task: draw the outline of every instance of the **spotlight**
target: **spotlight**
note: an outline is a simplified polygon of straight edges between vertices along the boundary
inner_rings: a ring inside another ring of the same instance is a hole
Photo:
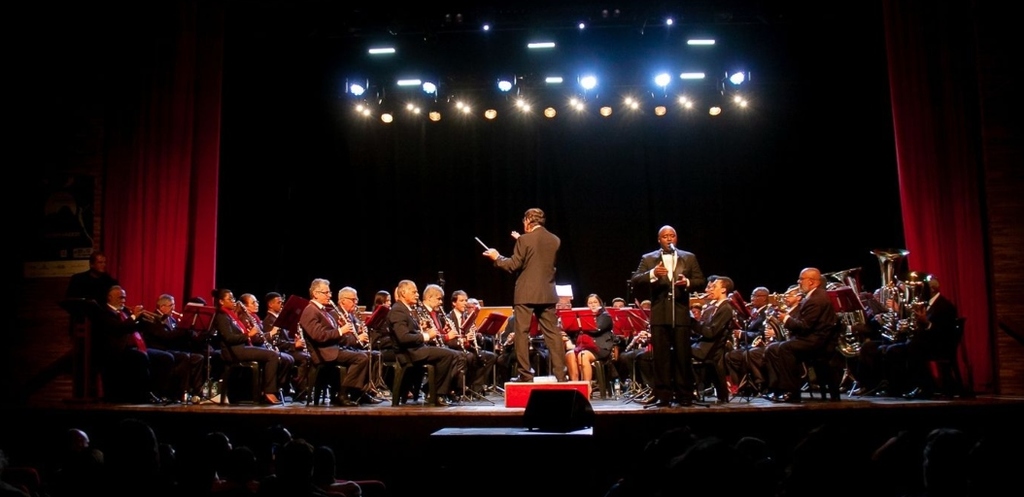
[[[437,87],[435,83],[431,82],[425,82],[422,84],[422,88],[425,93],[430,94],[437,95]]]
[[[729,76],[728,75],[728,80],[734,85],[740,85],[748,79],[746,75],[742,72],[736,72]]]
[[[429,120],[433,122],[437,122],[441,120],[441,114],[440,112],[435,110],[436,111],[429,111],[428,116]]]
[[[351,83],[348,88],[350,93],[355,96],[361,96],[365,93],[366,89],[364,85],[357,83]]]
[[[721,107],[716,105],[709,108],[709,115],[712,116],[716,116],[720,115],[722,111]]]
[[[497,112],[496,110],[492,108],[493,109],[486,109],[484,113],[484,117],[489,120],[494,120],[497,116]]]
[[[553,107],[548,107],[543,110],[543,115],[548,118],[553,118],[556,116],[557,112],[555,108]]]
[[[654,108],[654,111],[655,115],[660,117],[666,115],[667,111],[667,108],[663,105],[659,105]]]
[[[656,75],[654,79],[655,84],[663,89],[669,84],[671,80],[671,76],[667,73],[661,73]]]
[[[389,124],[393,122],[394,118],[392,114],[390,113],[383,113],[381,116],[381,121],[386,124]]]
[[[600,115],[604,117],[608,117],[612,115],[613,109],[609,106],[602,106],[599,111]]]
[[[590,90],[597,86],[597,78],[591,75],[587,75],[580,78],[579,82],[581,86],[584,90]]]
[[[497,84],[499,90],[503,92],[507,92],[511,90],[513,85],[511,81],[507,79],[500,79]]]

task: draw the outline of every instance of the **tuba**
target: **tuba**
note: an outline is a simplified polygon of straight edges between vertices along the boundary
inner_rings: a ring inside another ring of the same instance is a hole
[[[905,333],[908,323],[904,320],[905,304],[906,300],[898,280],[895,276],[896,266],[905,259],[909,252],[905,249],[876,249],[871,251],[878,259],[882,275],[879,300],[888,307],[888,312],[877,316],[882,328],[882,335],[890,340],[896,341]],[[888,303],[892,302],[891,308]]]

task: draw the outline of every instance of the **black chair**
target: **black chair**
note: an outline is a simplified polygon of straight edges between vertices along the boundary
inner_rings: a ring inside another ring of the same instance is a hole
[[[311,364],[307,379],[306,390],[309,394],[306,399],[306,405],[320,406],[322,402],[327,404],[329,396],[330,377],[321,374],[326,373],[332,375],[337,375],[339,392],[336,394],[341,395],[340,388],[341,382],[346,374],[347,368],[340,364],[332,362]]]
[[[409,385],[404,384],[407,380],[408,373],[416,368],[421,368],[425,369],[425,376],[429,391],[426,399],[432,399],[436,398],[437,393],[434,387],[435,370],[434,366],[429,364],[419,365],[413,364],[404,353],[396,353],[396,359],[393,361],[385,361],[384,366],[393,369],[393,379],[391,387],[391,402],[392,406],[399,406],[406,393],[409,389]]]
[[[231,403],[241,404],[244,403],[258,403],[262,395],[261,383],[262,377],[260,370],[260,363],[257,361],[241,361],[237,362],[225,362],[219,383],[220,404],[225,404],[229,403],[228,396],[231,384],[241,378],[235,378],[236,374],[235,372],[244,368],[248,368],[251,377],[249,381],[251,388],[251,395],[249,399],[239,400]]]

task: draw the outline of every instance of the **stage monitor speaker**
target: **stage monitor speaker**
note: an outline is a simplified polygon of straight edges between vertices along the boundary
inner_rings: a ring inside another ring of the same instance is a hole
[[[589,400],[578,390],[562,389],[535,389],[530,392],[524,414],[524,422],[526,429],[547,432],[565,433],[593,426],[594,412]]]

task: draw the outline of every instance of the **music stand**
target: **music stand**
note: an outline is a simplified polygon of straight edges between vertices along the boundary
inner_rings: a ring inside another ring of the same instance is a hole
[[[832,290],[827,290],[828,295],[836,312],[851,312],[864,311],[863,304],[854,290],[848,286],[842,286]]]
[[[596,316],[592,312],[589,307],[584,308],[562,309],[555,311],[562,322],[562,330],[568,332],[572,331],[577,332],[587,330],[597,330]]]
[[[73,345],[73,374],[72,397],[69,401],[86,402],[94,400],[98,397],[98,385],[92,367],[92,322],[100,308],[94,300],[81,298],[64,299],[57,304],[70,315],[69,326],[69,332]]]
[[[375,367],[373,363],[373,340],[368,338],[368,356],[370,360],[369,374],[371,375],[369,379],[370,388],[374,390],[381,388],[388,388],[383,378],[383,358],[379,359]],[[366,329],[378,330],[386,326],[387,316],[391,308],[386,305],[378,305],[363,322]],[[377,372],[376,379],[373,375],[375,370]]]
[[[502,329],[508,319],[508,316],[496,313],[493,313],[488,315],[481,325],[477,328],[476,332],[479,333],[490,336],[494,336],[501,332]]]
[[[277,328],[285,329],[297,332],[297,326],[303,310],[309,305],[310,301],[305,298],[293,295],[288,297],[285,302],[284,306],[274,324]]]
[[[634,334],[647,329],[648,324],[648,320],[642,309],[627,308],[606,308],[613,320],[613,333],[629,341]]]
[[[178,322],[178,326],[191,332],[191,336],[195,339],[203,339],[206,344],[206,379],[202,388],[200,403],[204,400],[212,402],[213,383],[212,378],[212,341],[214,334],[212,330],[213,319],[216,309],[212,306],[207,306],[196,303],[187,303],[183,309],[182,317]],[[192,402],[190,397],[187,402]]]

